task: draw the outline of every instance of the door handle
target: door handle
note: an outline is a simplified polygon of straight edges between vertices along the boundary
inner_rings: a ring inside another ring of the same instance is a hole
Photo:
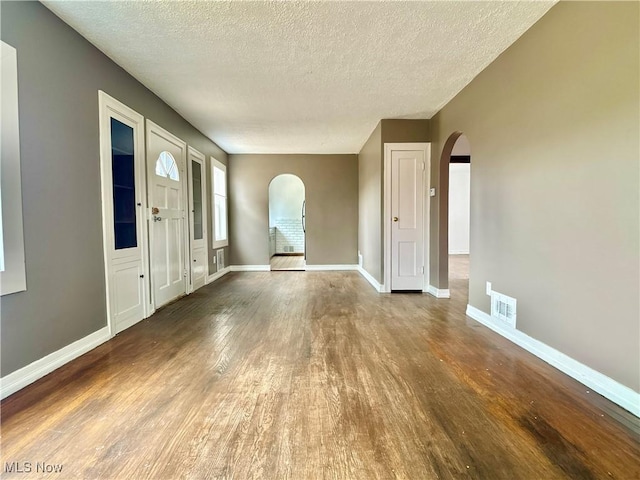
[[[397,216],[394,216],[393,219],[394,222],[398,222],[398,220],[399,220]]]
[[[154,222],[157,222],[162,221],[162,217],[158,216],[154,216],[153,219]]]

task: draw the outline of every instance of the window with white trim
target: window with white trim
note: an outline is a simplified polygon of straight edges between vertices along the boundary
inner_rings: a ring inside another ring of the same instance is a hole
[[[213,249],[228,246],[228,230],[227,207],[227,181],[226,166],[212,157],[211,159],[212,171],[212,202],[213,240],[212,245]]]
[[[22,210],[18,108],[17,59],[16,49],[5,43],[1,42],[1,94],[2,102],[1,115],[0,194],[0,294],[5,295],[26,290],[26,278]]]

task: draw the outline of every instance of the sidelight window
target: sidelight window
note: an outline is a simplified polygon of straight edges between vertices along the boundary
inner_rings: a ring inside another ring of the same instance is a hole
[[[193,216],[194,240],[203,240],[203,221],[202,177],[201,164],[196,161],[192,161],[192,181],[193,203]]]
[[[114,222],[115,250],[137,247],[136,214],[135,170],[134,153],[134,132],[133,128],[111,117],[111,139]]]

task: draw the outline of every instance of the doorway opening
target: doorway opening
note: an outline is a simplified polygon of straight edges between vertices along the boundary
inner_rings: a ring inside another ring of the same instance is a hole
[[[269,186],[269,242],[270,270],[275,271],[300,271],[305,270],[306,261],[306,212],[305,189],[303,181],[295,175],[289,174],[282,174],[273,178]]]
[[[446,178],[441,177],[441,183],[443,206],[444,210],[442,218],[446,221],[446,225],[441,225],[441,241],[440,258],[441,272],[446,279],[449,290],[464,292],[468,291],[470,255],[470,194],[471,150],[469,140],[462,132],[454,132],[446,143],[443,153],[442,174],[446,173]]]

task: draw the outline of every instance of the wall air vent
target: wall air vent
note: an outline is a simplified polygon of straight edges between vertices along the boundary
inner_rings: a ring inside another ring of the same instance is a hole
[[[516,299],[499,293],[492,290],[491,295],[491,316],[496,319],[506,323],[515,329],[516,323],[516,309],[517,303]]]

